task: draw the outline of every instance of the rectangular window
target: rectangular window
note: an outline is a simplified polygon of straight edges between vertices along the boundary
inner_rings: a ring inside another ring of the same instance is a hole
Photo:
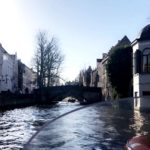
[[[143,66],[142,69],[143,67],[143,72],[146,73],[150,73],[150,49],[148,48],[144,50],[143,53]]]
[[[137,98],[138,92],[135,92],[135,105],[136,107],[138,102]]]

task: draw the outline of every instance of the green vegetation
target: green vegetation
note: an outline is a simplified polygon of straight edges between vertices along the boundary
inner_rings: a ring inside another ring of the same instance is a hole
[[[112,94],[113,98],[121,98],[130,96],[132,94],[131,90],[132,84],[132,47],[130,46],[124,46],[122,47],[115,47],[110,50],[109,53],[108,63],[106,67],[107,71],[108,78],[111,84],[112,88]]]

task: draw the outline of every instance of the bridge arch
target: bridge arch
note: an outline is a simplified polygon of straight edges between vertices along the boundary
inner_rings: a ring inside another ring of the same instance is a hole
[[[40,90],[39,88],[38,90],[38,94],[35,94],[40,97],[43,101],[62,101],[64,98],[69,97],[75,97],[73,98],[78,99],[79,102],[82,102],[86,100],[87,102],[91,103],[96,101],[100,101],[101,99],[101,88],[90,87],[86,87],[75,85],[68,85],[64,86],[58,86],[46,87]]]

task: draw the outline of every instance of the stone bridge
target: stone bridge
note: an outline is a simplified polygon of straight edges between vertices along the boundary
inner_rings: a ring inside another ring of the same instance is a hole
[[[86,87],[75,85],[67,85],[63,86],[55,86],[42,88],[40,91],[39,89],[35,91],[35,98],[41,101],[42,102],[56,102],[61,101],[65,98],[68,97],[72,97],[76,99],[81,103],[93,103],[99,101],[101,101],[101,88],[91,87]]]

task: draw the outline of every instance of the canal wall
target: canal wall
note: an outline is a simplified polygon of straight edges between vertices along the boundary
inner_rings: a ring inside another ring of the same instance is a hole
[[[116,101],[114,103],[115,106],[120,108],[121,109],[131,109],[135,111],[146,112],[150,113],[150,96],[144,96],[142,97],[134,97],[119,99]]]
[[[91,103],[98,102],[102,101],[101,93],[99,92],[91,92],[93,93],[86,91],[88,92],[83,92],[83,96],[84,100],[86,100],[87,103]]]
[[[0,94],[0,109],[6,109],[19,107],[23,107],[33,105],[37,102],[36,101],[34,98],[33,94]]]
[[[134,110],[145,112],[150,112],[150,96],[144,96],[142,97],[135,97],[134,100]]]
[[[22,107],[30,106],[34,105],[43,104],[54,104],[58,102],[54,102],[50,99],[52,98],[48,98],[48,96],[44,94],[34,92],[36,93],[30,94],[16,94],[6,93],[0,94],[0,109],[8,109]],[[120,109],[132,110],[144,112],[150,112],[150,96],[145,96],[147,97],[131,97],[114,100],[105,101],[106,104],[110,104],[114,107]],[[100,95],[96,92],[94,92],[92,93],[87,91],[83,93],[83,96],[85,101],[81,101],[81,104],[90,104],[96,102],[100,102],[101,100],[101,95]]]
[[[127,97],[129,98],[124,98],[111,101],[110,101],[112,105],[113,106],[120,109],[133,110],[134,108],[134,98],[132,97]]]
[[[2,92],[0,95],[0,109],[20,107],[31,106],[29,105],[47,104],[53,104],[57,103],[65,98],[69,96],[71,96],[77,99],[78,99],[81,104],[90,104],[92,103],[101,101],[101,89],[99,88],[93,88],[77,86],[64,86],[60,87],[50,87],[41,89],[33,90],[35,91],[31,94],[26,94],[12,93],[8,91],[6,92]]]
[[[111,104],[113,108],[114,107],[119,109],[123,109],[130,110],[143,112],[150,113],[150,96],[144,96],[142,97],[131,97],[125,98],[114,100],[107,100],[106,102]]]
[[[36,93],[36,92],[33,94],[16,94],[6,93],[0,94],[0,109],[7,109],[11,108],[22,107],[34,105],[41,104],[54,104],[54,102],[49,99],[47,95],[40,93]],[[105,103],[110,103],[112,106],[117,107],[121,109],[134,109],[134,102],[133,98],[125,98],[121,99],[108,101]],[[81,101],[81,105],[82,104],[90,104],[92,100],[92,102],[96,102],[101,101],[100,97],[102,96],[95,92],[92,93],[87,91],[85,92],[83,97],[84,97],[86,101],[82,103]]]
[[[16,93],[12,93],[8,91],[0,93],[0,109],[9,109],[14,108],[23,107],[39,104],[45,103],[47,102],[47,103],[51,101],[47,101],[43,98],[45,96],[42,96],[39,94],[35,92],[34,92],[31,94],[24,94]]]

